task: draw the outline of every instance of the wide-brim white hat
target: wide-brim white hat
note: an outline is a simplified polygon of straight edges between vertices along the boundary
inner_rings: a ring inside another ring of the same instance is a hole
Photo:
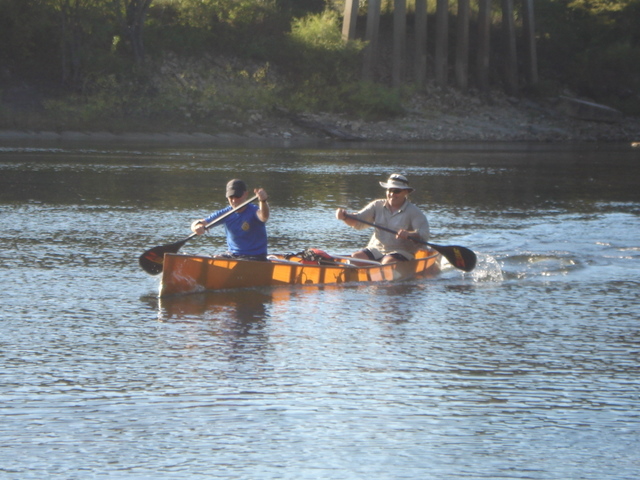
[[[391,174],[387,181],[388,182],[379,182],[382,187],[386,189],[400,189],[413,191],[415,188],[410,187],[408,181],[406,177],[400,174],[394,174]]]

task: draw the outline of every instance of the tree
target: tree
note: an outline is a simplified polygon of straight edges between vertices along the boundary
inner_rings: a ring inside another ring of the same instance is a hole
[[[117,16],[124,36],[128,41],[131,47],[134,60],[139,64],[143,63],[145,55],[143,37],[143,30],[146,14],[153,0],[113,0]]]

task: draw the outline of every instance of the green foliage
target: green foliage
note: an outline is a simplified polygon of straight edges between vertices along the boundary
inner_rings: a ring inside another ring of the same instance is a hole
[[[374,119],[403,114],[402,97],[401,90],[389,88],[379,84],[364,82],[358,82],[346,91],[348,102],[352,107],[357,115],[369,119]]]
[[[145,114],[153,113],[149,107],[148,92],[140,83],[130,80],[121,80],[114,74],[98,77],[95,82],[86,88],[87,92],[83,94],[72,94],[60,99],[53,99],[45,102],[45,110],[55,129],[71,128],[84,129],[89,125],[93,129],[105,129],[112,130],[114,125],[118,125],[118,129],[124,130],[138,123]]]
[[[294,19],[292,23],[291,34],[292,39],[300,44],[312,49],[322,49],[330,51],[337,51],[342,50],[343,45],[340,28],[340,21],[336,12],[327,10],[318,15],[314,14],[298,19]]]
[[[157,33],[153,36],[157,41],[158,51],[177,51],[192,55],[205,50],[223,53],[231,53],[245,57],[250,56],[268,58],[270,52],[277,51],[284,36],[289,27],[289,17],[278,7],[278,0],[178,0],[178,8],[173,15],[166,16],[167,9],[157,10],[162,21],[157,22]]]
[[[350,83],[358,80],[360,69],[359,54],[365,44],[359,41],[343,42],[341,35],[340,19],[335,12],[327,10],[319,14],[314,14],[298,19],[293,20],[286,51],[280,53],[279,61],[285,65],[295,81],[317,84],[320,79],[328,85],[336,85],[340,83]]]
[[[629,6],[636,2],[636,0],[570,0],[567,7],[576,11],[580,10],[589,15],[597,15],[615,12],[621,12]]]
[[[277,11],[275,0],[265,0],[258,2],[254,0],[178,0],[178,9],[181,21],[197,28],[209,29],[216,24],[226,24],[230,26],[240,27],[260,24]]]
[[[32,81],[39,78],[49,78],[48,72],[52,70],[58,71],[56,60],[57,56],[56,13],[52,6],[39,0],[0,0],[0,64],[3,68],[3,75],[15,75]]]
[[[640,0],[542,0],[536,3],[536,19],[538,35],[538,58],[542,81],[567,86],[579,95],[619,108],[627,114],[640,114],[637,106],[640,89],[640,66],[637,59],[637,51],[640,46]]]
[[[357,82],[335,85],[329,85],[320,75],[308,79],[301,84],[293,91],[286,106],[295,111],[320,111],[338,113],[345,113],[351,116],[373,120],[399,115],[403,112],[401,91],[397,89],[392,89],[379,84],[364,82]]]
[[[86,129],[88,125],[93,129],[104,129],[114,131],[134,131],[181,130],[214,128],[221,121],[245,122],[252,112],[268,110],[277,103],[280,96],[279,88],[270,80],[270,66],[266,64],[252,69],[228,69],[222,72],[190,64],[176,67],[165,75],[149,77],[148,72],[137,72],[134,78],[109,75],[99,77],[87,87],[84,95],[72,94],[61,99],[45,101],[45,116],[50,123],[50,129]],[[220,81],[220,76],[224,76],[226,81]]]
[[[574,88],[587,97],[594,98],[613,107],[631,114],[640,115],[640,46],[632,46],[627,42],[593,47],[578,54],[568,69],[574,78]]]

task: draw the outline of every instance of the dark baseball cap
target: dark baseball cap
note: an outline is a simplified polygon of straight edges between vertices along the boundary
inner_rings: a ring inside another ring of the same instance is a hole
[[[228,182],[226,188],[226,197],[238,196],[242,196],[247,190],[247,186],[242,180],[238,179],[233,179]]]

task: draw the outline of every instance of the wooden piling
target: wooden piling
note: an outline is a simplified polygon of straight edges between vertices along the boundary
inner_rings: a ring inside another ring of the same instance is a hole
[[[367,43],[364,53],[363,72],[363,79],[366,81],[373,81],[374,78],[373,71],[374,64],[377,57],[378,41],[378,37],[380,17],[381,0],[369,0],[368,5],[365,39]]]
[[[415,67],[414,74],[415,82],[418,87],[424,87],[426,82],[427,68],[427,0],[415,0],[415,61],[414,63]]]
[[[342,37],[345,42],[350,40],[354,40],[356,35],[356,23],[358,14],[359,0],[345,0],[345,6],[343,24],[342,33]]]

